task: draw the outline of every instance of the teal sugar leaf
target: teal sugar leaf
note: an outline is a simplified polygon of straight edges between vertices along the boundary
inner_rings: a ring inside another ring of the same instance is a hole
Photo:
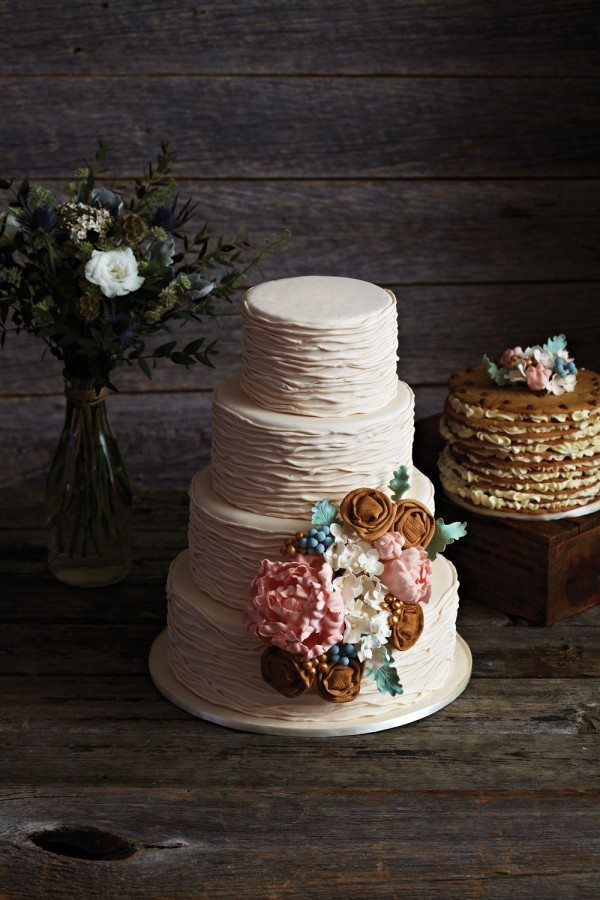
[[[567,346],[567,340],[565,334],[562,334],[550,337],[544,345],[543,349],[554,355],[557,355],[559,351],[566,350]]]
[[[404,692],[396,669],[391,656],[388,651],[384,664],[379,669],[367,669],[367,674],[373,678],[379,691],[383,694],[390,694],[392,697],[399,696]]]
[[[507,381],[507,370],[498,366],[484,354],[483,358],[483,362],[486,368],[487,373],[491,380],[499,386],[505,385]]]
[[[455,522],[447,524],[441,518],[436,520],[436,526],[434,536],[427,548],[427,552],[430,560],[434,560],[438,554],[443,552],[448,545],[465,536],[467,532],[467,527],[465,522]]]
[[[389,488],[392,493],[391,495],[394,502],[398,502],[409,487],[410,481],[410,474],[407,466],[401,466],[394,471],[392,480],[389,483]]]
[[[337,521],[339,512],[338,508],[326,498],[316,502],[312,509],[312,517],[311,524],[316,527],[319,526],[330,525]]]

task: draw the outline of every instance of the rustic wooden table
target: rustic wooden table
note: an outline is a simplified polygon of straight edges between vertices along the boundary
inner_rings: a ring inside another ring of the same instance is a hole
[[[470,597],[462,600],[458,627],[474,653],[473,679],[462,697],[434,717],[400,729],[375,735],[328,740],[280,738],[234,732],[194,719],[165,701],[153,687],[146,670],[147,652],[165,617],[164,582],[169,562],[186,541],[186,496],[172,493],[143,494],[138,500],[136,564],[130,579],[114,588],[87,592],[61,586],[46,573],[40,496],[6,491],[0,503],[3,607],[1,689],[2,706],[0,892],[2,897],[314,896],[539,897],[597,897],[600,889],[599,740],[600,607],[551,628],[536,628],[481,607]]]

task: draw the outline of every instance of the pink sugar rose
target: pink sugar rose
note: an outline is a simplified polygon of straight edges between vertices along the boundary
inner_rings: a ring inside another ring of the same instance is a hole
[[[324,653],[343,638],[345,609],[342,595],[332,585],[333,569],[321,557],[298,554],[294,559],[281,561],[262,560],[258,573],[251,585],[251,600],[244,613],[244,622],[249,632],[264,642],[309,659]]]
[[[401,559],[405,540],[404,536],[398,532],[389,532],[373,542],[374,547],[377,549],[380,560],[384,562],[396,559]]]
[[[513,356],[519,359],[525,359],[525,354],[523,350],[520,346],[516,346],[518,347],[506,349],[500,360],[500,366],[506,368],[510,368],[512,364],[512,360]]]
[[[400,556],[384,562],[384,570],[380,578],[385,586],[396,599],[408,603],[420,602],[427,603],[431,595],[431,581],[432,567],[426,551],[423,547],[417,546],[402,551]]]
[[[546,388],[552,374],[551,370],[538,363],[537,365],[531,365],[526,368],[525,375],[527,386],[532,390],[542,390]]]

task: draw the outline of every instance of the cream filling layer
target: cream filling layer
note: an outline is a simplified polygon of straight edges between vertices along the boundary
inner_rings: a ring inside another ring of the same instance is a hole
[[[578,475],[572,476],[567,473],[559,480],[548,475],[547,471],[540,474],[529,470],[512,470],[501,472],[500,470],[484,467],[473,469],[466,467],[451,456],[447,456],[456,474],[469,484],[477,481],[498,479],[502,488],[502,481],[510,482],[513,488],[518,490],[531,489],[529,482],[535,482],[536,488],[540,493],[562,491],[573,488],[580,489],[600,484],[600,473],[594,473],[589,476]]]
[[[242,308],[243,336],[243,371],[241,384],[245,393],[260,406],[282,413],[321,417],[356,415],[383,407],[393,399],[396,390],[397,330],[396,302],[392,293],[374,285],[352,279],[310,276],[270,282],[250,289]]]
[[[263,682],[260,671],[260,656],[264,647],[248,634],[243,624],[241,611],[225,608],[196,587],[192,579],[186,550],[172,564],[167,585],[168,607],[169,663],[176,678],[196,695],[211,703],[252,716],[304,722],[326,721],[332,723],[366,719],[371,716],[389,713],[440,687],[447,677],[455,649],[458,600],[458,582],[454,566],[441,556],[433,563],[432,596],[428,604],[424,604],[424,630],[416,644],[406,652],[393,652],[404,693],[396,699],[380,693],[372,679],[365,676],[359,697],[351,703],[341,704],[328,703],[312,693],[289,701]]]
[[[511,454],[515,460],[530,458],[534,461],[540,461],[544,459],[561,460],[565,458],[576,459],[582,457],[594,455],[600,451],[600,434],[592,433],[590,437],[569,441],[561,441],[554,443],[541,443],[534,438],[527,441],[514,442],[511,438],[479,432],[458,425],[445,417],[440,421],[440,431],[443,437],[451,443],[458,439],[470,440],[474,439],[480,441],[483,449],[488,445],[490,450],[499,449]]]
[[[189,563],[197,586],[222,604],[238,609],[243,608],[248,601],[250,582],[255,576],[262,559],[278,559],[284,538],[291,537],[299,530],[306,530],[310,525],[312,501],[306,504],[302,514],[295,518],[283,518],[256,514],[233,506],[216,493],[212,486],[211,468],[207,467],[196,475],[190,487],[189,544]],[[429,479],[414,468],[411,474],[411,483],[406,495],[423,503],[434,513],[434,488]]]
[[[570,422],[581,422],[600,415],[600,409],[592,410],[585,409],[577,410],[567,414],[557,413],[550,415],[530,415],[524,416],[517,413],[508,413],[501,410],[485,408],[480,406],[465,403],[455,396],[451,394],[448,399],[453,408],[461,414],[469,418],[484,418],[504,420],[512,422],[519,422],[523,421],[536,423],[555,422],[561,423]]]
[[[213,404],[213,486],[217,492],[235,506],[262,514],[284,516],[305,515],[308,505],[325,496],[337,503],[352,489],[362,486],[385,487],[393,470],[401,465],[410,465],[414,430],[414,395],[406,384],[396,381],[395,397],[385,406],[370,413],[333,419],[284,415],[258,406],[241,391],[239,377],[234,376],[221,383],[216,389]]]
[[[454,473],[452,462],[442,454],[439,461],[440,477],[446,491],[467,500],[476,505],[498,510],[507,509],[537,511],[542,510],[559,511],[586,505],[594,500],[600,492],[600,484],[567,496],[563,493],[552,497],[548,497],[541,493],[499,489],[489,490],[472,487]]]

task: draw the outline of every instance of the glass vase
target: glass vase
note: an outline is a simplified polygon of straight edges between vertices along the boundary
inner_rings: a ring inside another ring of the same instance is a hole
[[[130,478],[121,453],[108,422],[106,407],[107,388],[97,391],[89,380],[65,378],[66,416],[64,425],[48,476],[46,492],[46,519],[48,535],[48,563],[51,571],[58,580],[79,587],[97,587],[115,583],[126,577],[132,565],[132,492]]]

